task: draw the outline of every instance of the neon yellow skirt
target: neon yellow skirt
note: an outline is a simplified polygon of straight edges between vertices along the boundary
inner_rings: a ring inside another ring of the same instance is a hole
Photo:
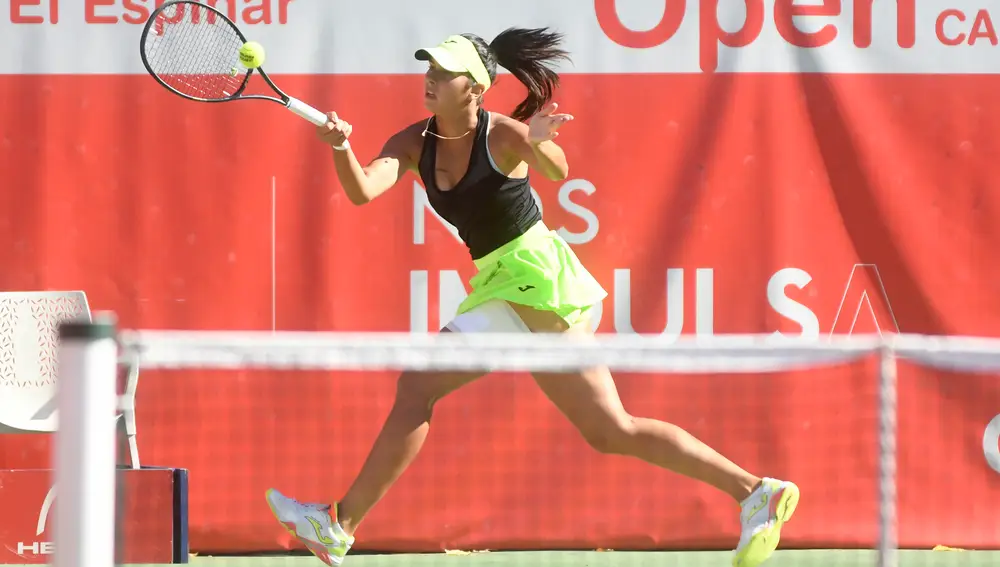
[[[539,222],[522,235],[474,262],[478,272],[469,281],[472,291],[458,308],[458,314],[465,313],[490,300],[499,299],[545,311],[555,312],[571,326],[583,320],[589,309],[607,297],[607,292],[585,268],[569,246],[558,234]]]

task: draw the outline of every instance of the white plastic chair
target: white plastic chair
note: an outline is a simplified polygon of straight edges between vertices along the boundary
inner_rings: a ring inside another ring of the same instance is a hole
[[[71,318],[84,318],[89,321],[91,316],[85,293],[81,291],[47,291],[43,292],[0,292],[0,434],[41,432],[52,433],[58,430],[56,384],[58,368],[57,348],[58,344],[57,328],[60,321]],[[140,465],[136,438],[135,395],[138,379],[138,366],[134,362],[129,364],[124,391],[118,400],[119,412],[115,417],[128,448],[131,468],[138,469]]]

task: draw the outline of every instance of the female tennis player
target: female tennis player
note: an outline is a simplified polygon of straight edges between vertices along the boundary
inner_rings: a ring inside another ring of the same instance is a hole
[[[419,173],[433,208],[456,228],[469,249],[478,272],[470,281],[471,292],[443,332],[480,332],[587,333],[590,310],[607,296],[605,291],[580,262],[567,244],[544,224],[529,187],[529,168],[554,181],[568,177],[567,157],[554,141],[559,129],[573,119],[550,102],[560,79],[548,64],[568,56],[559,46],[562,37],[545,29],[507,29],[488,44],[473,34],[453,35],[435,47],[418,50],[415,58],[429,63],[424,82],[424,100],[431,117],[404,128],[389,139],[378,157],[364,167],[349,147],[352,126],[331,112],[329,123],[318,129],[319,137],[333,148],[333,161],[343,189],[354,204],[366,204],[388,190],[409,170]],[[732,562],[735,567],[754,567],[768,558],[777,546],[782,525],[793,514],[800,492],[793,483],[751,475],[675,425],[630,415],[623,406],[607,367],[569,374],[534,373],[534,379],[545,394],[578,429],[589,444],[602,453],[633,456],[660,467],[703,481],[731,495],[741,506],[742,533]],[[277,519],[327,565],[339,565],[353,542],[359,523],[416,457],[428,433],[433,406],[439,399],[481,375],[451,372],[406,372],[399,378],[394,405],[357,478],[340,501],[331,505],[301,503],[270,489],[266,497]],[[498,65],[508,69],[529,91],[510,117],[483,109],[484,96],[495,82]]]

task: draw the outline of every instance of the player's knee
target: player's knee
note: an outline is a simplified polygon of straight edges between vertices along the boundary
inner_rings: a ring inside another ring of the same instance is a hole
[[[633,453],[632,449],[635,432],[634,418],[626,413],[614,416],[609,416],[605,419],[595,420],[583,426],[578,426],[581,433],[588,444],[597,451],[604,454],[611,454],[628,455]]]
[[[433,381],[427,379],[426,373],[416,372],[404,372],[397,380],[395,403],[395,409],[424,414],[429,418],[434,405],[442,396],[431,387]]]

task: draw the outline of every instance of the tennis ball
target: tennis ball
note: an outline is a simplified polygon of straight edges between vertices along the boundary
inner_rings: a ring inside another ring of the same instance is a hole
[[[265,51],[262,45],[253,41],[244,43],[239,52],[240,61],[247,69],[254,69],[261,66],[264,62],[265,58]]]

